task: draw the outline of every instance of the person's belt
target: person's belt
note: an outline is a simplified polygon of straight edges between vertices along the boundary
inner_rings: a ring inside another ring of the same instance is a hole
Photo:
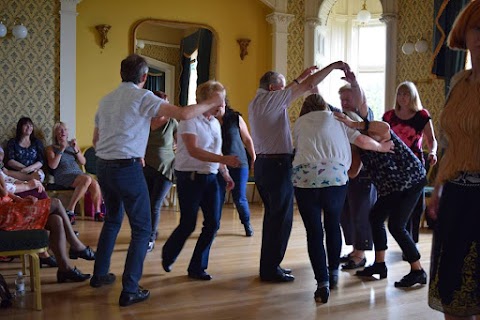
[[[269,158],[273,159],[278,158],[292,157],[294,155],[286,153],[281,153],[283,154],[257,154],[256,157],[259,158]]]
[[[141,162],[142,158],[138,157],[137,158],[121,159],[106,160],[104,159],[99,158],[98,160],[111,164],[127,165],[130,164],[137,162]]]

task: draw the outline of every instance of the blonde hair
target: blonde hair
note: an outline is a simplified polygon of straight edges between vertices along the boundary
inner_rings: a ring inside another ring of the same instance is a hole
[[[405,81],[405,82],[400,83],[396,90],[396,94],[397,96],[400,91],[407,92],[408,92],[410,96],[410,102],[408,108],[413,111],[417,112],[423,109],[423,105],[422,105],[418,91],[414,83],[409,81]],[[396,97],[395,102],[395,110],[398,111],[402,108],[401,107],[398,102],[398,100]]]
[[[303,104],[299,115],[300,117],[311,112],[316,111],[323,111],[328,109],[328,105],[321,95],[319,94],[312,94],[306,98]]]
[[[214,93],[219,92],[223,94],[225,97],[226,93],[225,87],[220,83],[220,82],[212,80],[203,83],[198,86],[196,90],[196,97],[197,103],[200,103],[210,98],[213,94]]]
[[[467,4],[457,16],[447,39],[447,44],[450,49],[467,50],[466,45],[466,34],[468,30],[480,24],[480,1],[476,0],[472,0],[471,2]]]
[[[52,141],[54,145],[58,144],[58,142],[56,136],[56,132],[58,128],[62,126],[66,129],[67,129],[66,123],[59,121],[54,124],[53,129]]]

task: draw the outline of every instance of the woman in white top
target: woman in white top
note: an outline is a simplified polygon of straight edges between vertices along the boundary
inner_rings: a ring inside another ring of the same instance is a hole
[[[309,255],[314,272],[318,287],[315,293],[315,301],[324,303],[328,301],[330,288],[335,287],[338,282],[338,272],[341,247],[340,216],[345,200],[347,190],[348,174],[352,158],[350,143],[364,149],[382,152],[389,152],[394,145],[390,142],[384,142],[380,143],[368,137],[336,120],[334,114],[329,110],[328,105],[319,94],[313,94],[306,98],[301,110],[299,118],[296,122],[293,131],[296,152],[293,163],[293,173],[292,177],[297,204],[306,229]],[[328,269],[323,241],[323,229],[321,215],[323,209],[328,259]]]

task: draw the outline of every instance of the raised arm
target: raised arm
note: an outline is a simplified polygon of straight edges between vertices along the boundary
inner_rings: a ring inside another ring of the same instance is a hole
[[[389,124],[383,121],[354,121],[345,114],[344,113],[334,112],[335,118],[343,123],[350,128],[362,131],[370,137],[377,141],[387,141],[391,139],[390,128]]]
[[[174,118],[178,120],[186,120],[191,119],[208,111],[212,110],[211,114],[216,114],[218,111],[218,109],[225,106],[225,98],[223,94],[218,92],[213,92],[211,98],[206,100],[201,103],[184,107],[180,107],[167,103],[162,103],[156,116],[162,116]]]
[[[311,91],[315,87],[329,75],[332,71],[336,69],[343,70],[346,64],[342,61],[338,61],[333,63],[318,71],[317,67],[311,67],[305,70],[300,77],[295,80],[299,84],[295,85],[292,83],[291,87],[293,100],[300,97],[305,93]],[[306,76],[308,72],[313,73]]]
[[[358,83],[355,75],[351,70],[349,65],[345,63],[345,70],[344,68],[345,75],[342,79],[346,81],[350,84],[352,91],[352,97],[358,109],[358,114],[364,119],[366,119],[368,114],[368,107],[365,94],[363,90]]]

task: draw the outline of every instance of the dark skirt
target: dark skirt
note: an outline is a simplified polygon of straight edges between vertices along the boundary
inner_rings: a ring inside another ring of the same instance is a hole
[[[431,260],[429,292],[429,306],[446,314],[462,317],[480,314],[480,208],[479,204],[480,194],[480,184],[463,183],[450,181],[445,184],[439,206],[438,222],[434,231]]]

